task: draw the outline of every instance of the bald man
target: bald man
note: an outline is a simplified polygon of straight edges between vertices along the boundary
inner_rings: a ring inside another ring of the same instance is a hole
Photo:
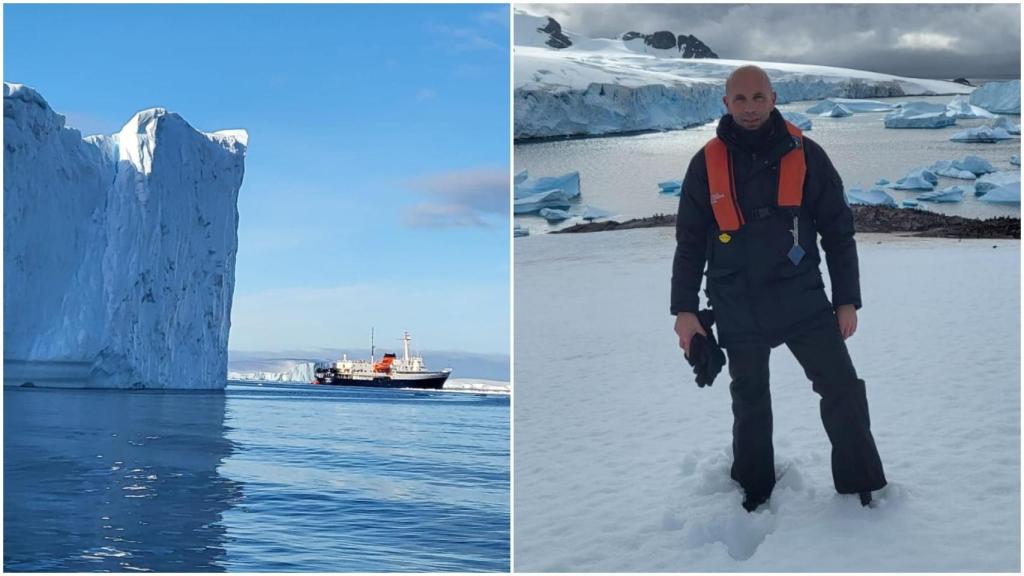
[[[842,181],[823,149],[784,119],[775,107],[777,96],[765,71],[755,66],[743,66],[729,76],[723,101],[728,112],[719,122],[716,136],[693,157],[686,174],[678,212],[670,303],[680,347],[688,355],[693,334],[706,334],[698,319],[699,292],[707,263],[706,295],[716,318],[718,340],[727,353],[734,421],[732,478],[744,489],[743,507],[752,512],[768,500],[776,482],[772,437],[772,411],[769,384],[770,350],[784,343],[800,363],[820,399],[821,418],[832,447],[832,472],[836,490],[843,494],[858,494],[862,505],[869,506],[873,493],[887,484],[871,431],[864,381],[858,378],[845,344],[857,329],[857,311],[861,306],[858,263],[852,212],[845,201]],[[831,302],[825,292],[817,242],[820,235],[831,281]]]

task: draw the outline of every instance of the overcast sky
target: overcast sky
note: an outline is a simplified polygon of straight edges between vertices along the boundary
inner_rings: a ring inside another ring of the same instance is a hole
[[[588,37],[613,37],[630,30],[646,33],[664,30],[697,36],[722,58],[807,63],[847,67],[921,78],[1020,78],[1021,7],[1016,4],[771,4],[767,5],[733,4],[535,4],[524,7],[529,13],[553,16],[564,28]]]

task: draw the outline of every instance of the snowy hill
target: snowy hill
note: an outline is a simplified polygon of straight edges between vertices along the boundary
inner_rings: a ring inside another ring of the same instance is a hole
[[[34,384],[116,388],[223,388],[225,380],[238,225],[237,196],[243,179],[247,134],[241,130],[206,133],[197,131],[178,115],[159,108],[137,112],[116,135],[83,137],[34,90],[22,85],[4,83],[4,331],[5,383],[21,385],[29,373]]]
[[[859,70],[815,65],[707,58],[690,59],[680,58],[678,49],[649,50],[643,37],[608,39],[588,39],[564,30],[559,31],[573,42],[569,47],[555,50],[546,43],[546,34],[538,30],[539,17],[517,12],[515,16],[515,51],[514,134],[517,139],[561,136],[610,134],[641,130],[677,129],[711,121],[724,112],[721,102],[725,80],[734,68],[747,64],[757,64],[768,72],[781,103],[800,100],[815,100],[830,97],[871,98],[934,94],[969,94],[974,88],[948,81],[908,78]]]

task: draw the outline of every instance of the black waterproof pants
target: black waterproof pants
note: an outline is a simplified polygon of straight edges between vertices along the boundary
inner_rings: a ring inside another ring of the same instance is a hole
[[[887,485],[882,464],[870,430],[870,422],[864,382],[858,378],[834,315],[830,312],[825,312],[785,342],[803,368],[815,392],[821,396],[820,407],[821,418],[832,445],[831,461],[834,484],[837,491],[844,494],[877,490]],[[769,365],[770,347],[765,345],[727,349],[733,412],[734,416],[733,441],[734,462],[730,474],[750,495],[769,496],[776,482],[772,438],[772,412],[769,385]]]

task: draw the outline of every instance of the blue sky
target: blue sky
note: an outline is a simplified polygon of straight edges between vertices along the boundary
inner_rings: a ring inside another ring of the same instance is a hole
[[[160,106],[178,113],[200,131],[243,128],[250,132],[245,179],[239,196],[240,226],[230,349],[237,350],[293,350],[322,347],[366,347],[370,326],[375,326],[379,345],[395,342],[405,328],[413,333],[415,348],[508,354],[509,342],[509,29],[507,5],[4,5],[4,81],[29,84],[83,133],[114,133],[138,110]]]

